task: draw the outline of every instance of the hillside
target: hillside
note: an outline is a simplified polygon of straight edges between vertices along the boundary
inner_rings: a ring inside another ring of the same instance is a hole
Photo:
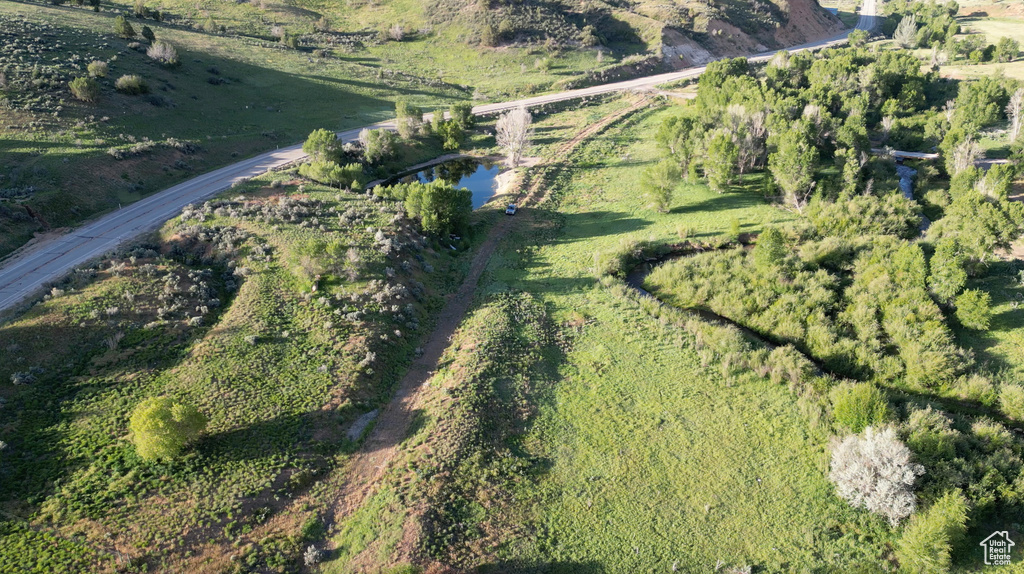
[[[389,117],[399,97],[428,107],[456,100],[495,100],[613,80],[666,67],[689,65],[713,57],[780,47],[836,31],[838,22],[809,0],[784,3],[732,2],[727,5],[581,2],[516,2],[502,3],[394,0],[374,3],[300,2],[194,3],[177,0],[154,2],[118,0],[98,3],[97,11],[70,3],[2,3],[0,11],[0,154],[0,257],[6,256],[37,234],[61,230],[225,163],[299,140],[317,126],[344,129]],[[102,66],[96,98],[81,102],[68,91],[71,79],[93,75],[87,67],[95,62]],[[175,47],[178,63],[169,66],[149,57],[146,33]],[[114,32],[115,15],[125,14],[133,35],[122,37]],[[136,88],[116,86],[122,76],[141,78]]]

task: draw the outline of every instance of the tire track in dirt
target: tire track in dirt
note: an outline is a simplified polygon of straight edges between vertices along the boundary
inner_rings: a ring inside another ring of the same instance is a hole
[[[514,223],[515,217],[505,217],[492,227],[474,257],[466,277],[456,293],[449,296],[433,330],[422,348],[423,352],[412,364],[400,384],[391,402],[384,408],[374,428],[358,452],[354,454],[345,472],[346,477],[326,520],[327,524],[335,525],[356,510],[375,492],[389,465],[397,457],[416,411],[421,406],[423,385],[432,377],[453,335],[474,301],[474,293],[480,278],[498,244]],[[648,104],[649,98],[643,97],[630,106],[607,116],[588,126],[556,149],[553,157],[560,162],[581,143],[623,117],[638,110]],[[522,202],[523,207],[540,205],[546,200],[548,190],[542,177],[530,182],[528,193]],[[540,167],[551,165],[550,161],[536,165]],[[529,179],[527,174],[520,183]]]

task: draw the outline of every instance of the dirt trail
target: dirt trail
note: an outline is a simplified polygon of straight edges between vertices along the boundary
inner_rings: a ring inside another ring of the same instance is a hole
[[[515,221],[516,217],[507,217],[494,225],[473,259],[468,274],[457,292],[449,296],[433,330],[424,346],[422,355],[415,360],[402,380],[394,397],[381,414],[372,432],[360,449],[352,458],[346,471],[346,479],[327,519],[328,524],[336,524],[362,505],[375,490],[389,465],[399,451],[407,433],[414,414],[421,404],[423,384],[432,376],[455,331],[472,304],[478,282],[493,252]],[[559,146],[553,156],[558,162],[582,142],[622,117],[647,105],[649,100],[645,97],[628,107],[591,124],[571,139]],[[547,191],[543,181],[534,181],[521,204],[525,207],[539,205],[546,199]]]

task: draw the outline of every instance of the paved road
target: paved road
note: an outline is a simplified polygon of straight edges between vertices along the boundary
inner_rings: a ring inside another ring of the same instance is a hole
[[[298,144],[260,155],[201,175],[141,200],[115,212],[106,215],[68,234],[34,244],[15,255],[0,268],[0,312],[9,309],[38,291],[46,284],[58,280],[73,268],[110,251],[122,243],[155,228],[176,215],[187,205],[204,200],[228,188],[236,181],[258,175],[270,169],[302,159],[305,155]],[[508,102],[482,105],[472,108],[475,115],[487,115],[522,106],[528,107],[615,92],[652,89],[661,84],[699,76],[706,68],[697,68]],[[875,22],[875,0],[865,0],[856,29],[873,30]],[[791,53],[844,43],[848,31],[831,38],[790,48]],[[356,139],[362,127],[338,133],[339,139],[347,142]],[[371,129],[385,128],[394,129],[393,122],[382,122],[365,127]],[[750,57],[751,61],[764,61],[774,56],[773,52]]]

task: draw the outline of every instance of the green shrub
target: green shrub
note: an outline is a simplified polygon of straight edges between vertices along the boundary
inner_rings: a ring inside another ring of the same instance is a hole
[[[87,68],[88,72],[91,77],[106,77],[108,73],[109,68],[107,62],[98,61],[94,61],[89,64]]]
[[[155,41],[155,35],[150,27],[144,25],[141,29],[141,35],[145,40],[151,44]]]
[[[968,508],[967,501],[959,490],[948,492],[933,504],[928,510],[913,517],[898,542],[896,553],[902,571],[912,574],[939,574],[950,571],[953,547],[963,538],[966,531],[967,513]]]
[[[663,160],[647,168],[642,172],[640,181],[642,197],[648,207],[659,212],[667,212],[672,202],[673,191],[679,183],[680,175],[678,166],[673,160]]]
[[[69,82],[69,88],[75,98],[82,101],[93,102],[99,97],[100,91],[99,85],[94,79],[85,77],[80,77],[74,79]]]
[[[197,437],[206,426],[207,419],[193,407],[169,397],[156,397],[147,399],[138,405],[132,413],[129,425],[132,441],[140,457],[149,460],[174,458],[189,442]]]
[[[115,87],[117,91],[129,95],[135,95],[144,94],[149,92],[148,84],[139,75],[124,75],[116,80]]]
[[[611,276],[622,277],[634,266],[640,262],[646,257],[663,253],[666,248],[662,245],[653,243],[649,241],[641,241],[630,238],[623,238],[617,247],[594,253],[594,272],[598,277]]]
[[[780,230],[775,227],[766,227],[759,235],[753,253],[754,260],[757,265],[761,267],[774,267],[782,263],[787,253],[784,237]]]
[[[324,184],[336,187],[347,188],[352,187],[357,188],[361,187],[362,166],[357,163],[342,166],[332,161],[325,161],[316,160],[301,165],[298,170],[300,175]]]
[[[990,294],[979,290],[967,290],[956,298],[956,317],[964,327],[974,330],[987,330],[990,324],[991,316]]]
[[[931,290],[939,300],[945,303],[950,303],[963,288],[967,280],[967,274],[964,267],[966,258],[956,237],[950,237],[939,240],[936,244],[936,250],[930,261],[930,275],[928,281]]]
[[[882,391],[870,383],[844,383],[834,387],[830,393],[833,416],[837,424],[848,429],[854,433],[859,433],[869,426],[880,426],[890,418],[889,406]]]
[[[118,16],[114,22],[114,31],[120,37],[128,39],[136,37],[136,32],[134,29],[124,16]]]
[[[1007,417],[1017,421],[1024,421],[1024,386],[1007,383],[1001,386],[999,393],[999,398],[1000,408]]]

